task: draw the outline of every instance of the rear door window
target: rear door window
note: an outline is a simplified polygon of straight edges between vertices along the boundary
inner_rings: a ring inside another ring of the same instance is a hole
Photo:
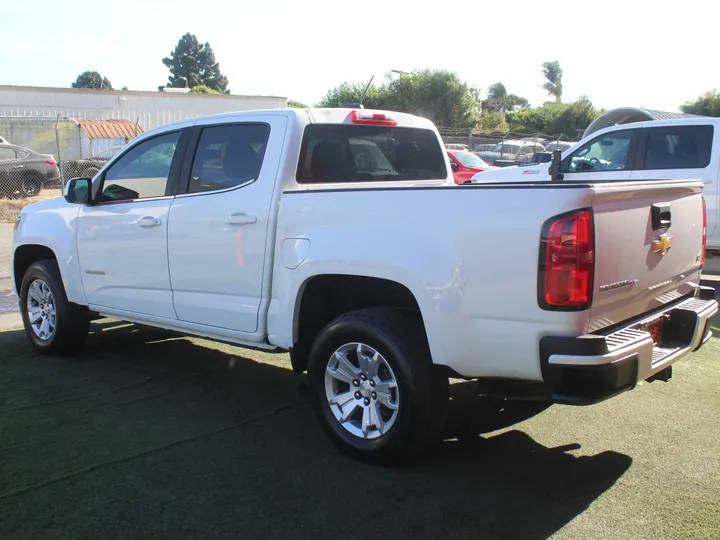
[[[297,182],[302,183],[394,181],[437,179],[445,179],[447,175],[443,150],[433,130],[379,126],[333,125],[314,124],[306,127],[303,139],[297,173]]]
[[[713,125],[692,126],[675,126],[652,128],[648,128],[648,134],[645,152],[645,162],[642,169],[647,170],[674,169],[698,169],[706,167],[710,164],[713,135]]]

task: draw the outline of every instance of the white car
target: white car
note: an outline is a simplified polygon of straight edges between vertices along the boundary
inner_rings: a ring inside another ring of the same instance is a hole
[[[699,117],[695,118],[640,122],[613,126],[595,132],[562,152],[560,171],[563,183],[578,182],[609,182],[644,181],[669,179],[701,179],[704,185],[703,194],[707,207],[708,235],[707,246],[710,251],[720,253],[720,188],[720,119]],[[480,173],[472,177],[472,182],[550,181],[549,163],[531,166],[512,167]]]
[[[308,371],[311,401],[328,435],[343,450],[362,459],[393,460],[418,452],[439,438],[448,408],[448,377],[479,379],[486,393],[575,404],[592,404],[634,387],[642,380],[667,376],[673,363],[701,346],[710,336],[708,321],[718,309],[713,290],[699,286],[704,241],[701,182],[694,180],[517,184],[454,186],[448,159],[435,126],[425,119],[405,114],[363,109],[291,109],[230,113],[174,123],[140,135],[90,179],[71,179],[63,197],[28,205],[20,213],[13,240],[13,277],[28,339],[41,353],[66,354],[83,345],[92,317],[104,316],[261,349],[289,351],[294,371]]]

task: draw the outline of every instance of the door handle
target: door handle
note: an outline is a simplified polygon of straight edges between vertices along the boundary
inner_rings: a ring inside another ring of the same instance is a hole
[[[22,165],[16,165],[18,166],[13,166],[12,169],[22,169],[25,167]]]
[[[256,223],[258,218],[256,216],[243,213],[232,213],[229,217],[226,223],[232,225],[240,225]]]
[[[157,219],[150,216],[146,216],[140,219],[137,222],[140,227],[146,228],[150,228],[160,226],[162,222],[160,219]]]

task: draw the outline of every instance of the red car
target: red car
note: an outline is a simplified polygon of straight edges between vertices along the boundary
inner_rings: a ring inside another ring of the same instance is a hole
[[[472,176],[479,172],[495,169],[498,167],[492,166],[473,153],[467,151],[457,150],[447,150],[453,172],[454,180],[456,184],[460,184],[469,183]]]

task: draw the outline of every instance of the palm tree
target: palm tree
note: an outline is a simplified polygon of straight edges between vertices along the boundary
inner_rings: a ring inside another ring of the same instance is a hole
[[[547,81],[541,86],[547,91],[549,95],[554,96],[557,103],[560,103],[563,89],[562,86],[562,79],[563,71],[557,60],[552,62],[544,62],[542,65],[542,72]]]
[[[499,82],[492,85],[488,88],[488,104],[495,110],[506,112],[508,95],[505,86]]]

